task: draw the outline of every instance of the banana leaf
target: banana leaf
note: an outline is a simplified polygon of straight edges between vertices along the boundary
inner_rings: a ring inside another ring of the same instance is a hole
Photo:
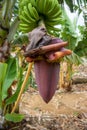
[[[24,115],[16,113],[18,114],[15,113],[12,113],[12,114],[7,113],[5,116],[5,119],[8,121],[14,122],[14,123],[22,121],[24,119]]]
[[[87,39],[84,40],[79,42],[77,47],[76,47],[74,52],[79,56],[82,57],[83,56],[87,56]]]
[[[19,23],[19,18],[17,16],[14,21],[12,23],[9,29],[9,33],[7,39],[8,37],[8,41],[11,42],[17,30]]]
[[[7,68],[7,64],[5,63],[0,63],[0,97],[3,97],[2,96],[2,86],[6,73]],[[2,106],[2,99],[0,98],[0,109]]]
[[[6,74],[2,87],[2,100],[4,100],[8,95],[7,91],[11,85],[12,83],[16,78],[16,62],[15,58],[10,58],[7,63],[8,63],[8,66]]]
[[[66,3],[69,7],[71,12],[73,12],[73,6],[74,8],[73,0],[65,0]]]
[[[5,63],[0,63],[0,84],[1,86],[4,80],[7,68],[7,64]]]

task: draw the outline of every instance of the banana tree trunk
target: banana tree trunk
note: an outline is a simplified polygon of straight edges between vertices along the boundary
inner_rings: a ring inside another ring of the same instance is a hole
[[[71,90],[72,80],[72,64],[67,62],[61,62],[60,67],[60,76],[59,87],[59,91],[62,92],[70,91]]]

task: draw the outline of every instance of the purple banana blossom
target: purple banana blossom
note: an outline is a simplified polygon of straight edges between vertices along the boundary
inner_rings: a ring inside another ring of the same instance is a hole
[[[45,60],[36,61],[35,60],[34,65],[35,73],[36,81],[38,88],[40,94],[44,101],[47,103],[50,101],[55,93],[55,91],[56,91],[59,78],[60,67],[60,63],[55,61],[55,54],[57,51],[53,51],[49,52],[43,55],[47,58],[47,59],[51,61],[52,60],[54,60],[54,63],[50,63],[48,62],[44,59]],[[60,43],[64,42],[62,40],[58,39],[53,39],[50,44]],[[65,51],[63,50],[67,50],[63,47],[61,48],[59,48],[58,51]]]
[[[26,59],[29,63],[30,62],[34,61],[34,66],[36,82],[38,87],[39,92],[44,101],[47,103],[51,100],[56,91],[59,78],[60,66],[59,59],[66,55],[70,55],[71,54],[71,50],[66,49],[64,48],[67,44],[67,42],[64,42],[60,39],[56,38],[52,38],[52,39],[49,45],[40,47],[35,49],[32,49],[32,50],[28,52],[28,51],[24,54],[26,55]],[[41,58],[39,59],[38,60],[38,55]],[[29,57],[32,55],[34,57]]]

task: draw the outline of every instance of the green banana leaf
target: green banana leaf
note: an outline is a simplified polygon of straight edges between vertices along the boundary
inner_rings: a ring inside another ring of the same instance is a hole
[[[7,68],[7,64],[5,63],[0,63],[0,84],[1,86],[3,82],[5,77]]]
[[[19,21],[20,22],[18,17],[16,17],[12,23],[9,29],[9,33],[7,38],[10,43],[12,41],[15,34],[19,25]]]
[[[66,3],[69,7],[71,12],[73,12],[73,6],[74,8],[73,0],[65,0]]]
[[[0,63],[0,109],[2,106],[2,98],[1,100],[2,94],[2,84],[3,84],[6,73],[7,68],[7,64],[5,63]]]
[[[6,99],[6,105],[5,103],[6,106],[13,103],[17,100],[18,95],[20,91],[23,80],[23,74],[22,76],[23,72],[22,68],[20,68],[19,71],[19,79],[17,89],[15,93],[10,97]]]
[[[8,95],[7,91],[11,85],[12,83],[16,78],[16,62],[15,58],[10,58],[7,63],[8,65],[7,71],[4,82],[3,81],[2,90],[2,100],[4,100]]]
[[[74,52],[79,56],[82,57],[83,56],[87,56],[87,39],[84,40],[79,42],[77,47],[76,47]]]
[[[64,57],[64,60],[72,64],[77,65],[82,64],[82,60],[81,57],[80,57],[75,53],[73,51],[72,55],[71,55]]]
[[[8,21],[11,20],[12,15],[13,11],[14,10],[12,10],[15,4],[16,0],[4,0],[3,4],[2,13],[2,19],[3,17],[6,21],[10,22]]]
[[[14,30],[17,30],[17,27],[14,26],[13,31],[11,26],[11,29],[10,26],[13,12],[13,8],[15,4],[16,0],[3,0],[3,2],[0,2],[0,7],[1,5],[0,12],[0,26],[1,24],[0,33],[0,45],[3,44],[5,39],[7,39],[8,33],[9,31],[9,37],[12,41],[13,35],[16,31]],[[9,38],[8,40],[10,41]],[[17,26],[17,24],[15,25]]]
[[[24,119],[24,115],[16,113],[18,114],[15,113],[12,113],[12,114],[7,113],[5,116],[5,119],[8,121],[14,122],[14,123],[22,121]]]
[[[76,30],[76,26],[78,18],[78,17],[77,13],[74,19],[75,20],[71,20],[71,19],[68,14],[67,10],[64,8],[63,11],[63,16],[65,20],[64,26],[65,25],[68,29],[70,34],[71,33],[74,37]],[[72,15],[72,14],[71,13],[71,15]],[[74,24],[74,22],[75,22],[75,23]]]
[[[81,39],[78,43],[76,47],[75,48],[74,52],[79,56],[81,57],[86,56],[87,58],[87,27],[83,26],[79,26],[78,28],[79,28],[81,35],[82,38]]]
[[[19,79],[18,82],[17,89],[15,93],[10,97],[6,99],[6,105],[5,103],[6,106],[15,102],[16,101],[20,91],[24,78],[23,73],[23,68],[19,67],[21,68],[18,68],[18,74],[19,72],[18,79]],[[28,88],[31,81],[31,75],[28,80],[24,91],[26,91],[27,87]]]
[[[78,35],[77,31],[76,31],[78,27],[77,24],[79,15],[78,17],[78,14],[76,14],[76,15],[72,21],[71,20],[68,15],[68,13],[65,8],[63,11],[63,16],[65,20],[64,27],[63,25],[61,34],[62,38],[64,41],[68,41],[69,45],[68,43],[67,49],[68,48],[74,51],[75,48],[78,43],[79,40],[81,40],[79,36]]]

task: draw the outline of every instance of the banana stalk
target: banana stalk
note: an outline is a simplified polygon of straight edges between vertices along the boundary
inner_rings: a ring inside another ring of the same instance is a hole
[[[34,62],[30,63],[29,64],[28,69],[23,83],[19,94],[14,106],[11,112],[12,114],[16,109],[17,107],[20,100],[20,99],[25,87],[30,74],[33,63]]]

